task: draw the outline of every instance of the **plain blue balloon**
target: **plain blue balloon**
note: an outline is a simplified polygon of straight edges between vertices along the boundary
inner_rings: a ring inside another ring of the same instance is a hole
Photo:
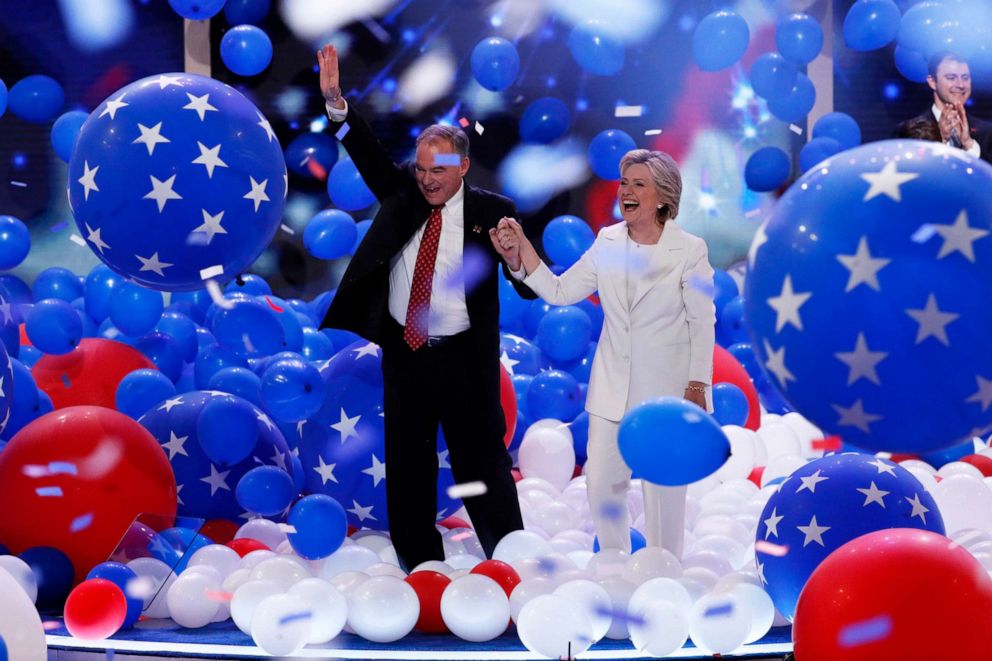
[[[350,254],[353,254],[365,237],[372,223],[372,219],[364,219],[356,223],[356,239]]]
[[[30,566],[37,582],[38,591],[35,605],[40,609],[53,609],[62,607],[74,583],[74,568],[72,562],[65,553],[53,547],[47,546],[35,546],[25,550],[17,556]]]
[[[214,344],[200,350],[194,364],[194,380],[197,389],[205,389],[211,378],[219,371],[228,367],[247,367],[247,360],[242,356],[218,344]]]
[[[747,50],[750,36],[748,25],[742,17],[734,12],[726,10],[711,12],[698,23],[693,34],[692,48],[695,60],[703,71],[718,71],[736,63]]]
[[[714,269],[714,303],[718,319],[725,305],[741,294],[740,293],[737,283],[734,279],[728,272],[721,269]]]
[[[201,288],[197,290],[173,292],[171,298],[170,307],[185,314],[198,324],[202,324],[205,319],[206,312],[212,304],[212,300],[209,293],[205,289]]]
[[[849,9],[843,24],[843,33],[847,46],[856,51],[869,51],[881,48],[892,42],[898,34],[902,15],[898,6],[891,0],[858,0]]]
[[[324,494],[313,494],[300,499],[291,509],[287,522],[296,531],[287,535],[289,541],[294,550],[302,557],[309,560],[317,560],[329,556],[340,547],[346,537],[348,525],[346,513],[336,499]]]
[[[934,467],[938,469],[948,463],[959,460],[968,455],[974,454],[974,444],[972,438],[968,438],[967,440],[940,451],[932,452],[920,453],[919,458]]]
[[[152,331],[138,339],[133,346],[153,362],[158,369],[174,383],[180,378],[185,362],[182,349],[177,341],[170,336],[162,332]]]
[[[574,304],[579,308],[586,312],[589,317],[591,324],[591,341],[595,342],[599,339],[604,321],[604,313],[601,305],[594,302],[587,298]]]
[[[897,69],[904,77],[910,81],[920,83],[924,82],[929,74],[927,60],[920,52],[909,49],[901,45],[897,45],[894,50],[893,56],[895,65]]]
[[[539,325],[541,320],[546,313],[555,307],[539,298],[528,301],[529,305],[528,309],[524,312],[522,320],[527,339],[536,337]]]
[[[203,20],[211,18],[221,11],[225,4],[225,0],[169,0],[169,3],[175,12],[184,18],[194,20]]]
[[[629,411],[621,421],[618,432],[618,445],[624,460],[636,476],[657,484],[667,486],[683,486],[707,477],[720,468],[730,455],[729,441],[717,421],[697,405],[676,397],[663,397],[639,405]]]
[[[267,16],[270,9],[270,0],[227,0],[224,6],[225,17],[229,25],[254,24],[260,24]]]
[[[477,82],[488,90],[498,92],[507,89],[516,79],[520,69],[520,60],[515,46],[505,39],[498,37],[489,37],[478,42],[471,53],[470,64],[473,75]]]
[[[559,99],[554,97],[541,97],[531,102],[524,111],[519,122],[520,137],[525,142],[543,144],[550,144],[567,133],[571,123],[571,114],[567,105]]]
[[[160,403],[176,395],[177,390],[172,380],[157,369],[143,368],[131,372],[124,377],[118,385],[115,397],[115,404],[118,411],[136,420]]]
[[[722,382],[712,385],[713,415],[720,425],[743,425],[747,420],[749,413],[749,405],[745,393],[737,386],[731,383]]]
[[[752,346],[748,341],[731,344],[726,350],[742,365],[752,379],[761,374],[761,369],[758,364]]]
[[[229,70],[240,76],[251,76],[258,75],[268,67],[272,59],[273,49],[271,40],[264,30],[254,25],[238,25],[227,31],[221,39],[220,50],[221,59]]]
[[[811,133],[813,138],[826,137],[835,139],[845,151],[861,144],[861,131],[857,122],[850,115],[840,112],[831,112],[820,117],[814,125]]]
[[[51,144],[58,157],[67,164],[71,157],[73,148],[82,126],[90,114],[83,111],[74,110],[62,114],[54,123],[51,130]]]
[[[0,117],[2,117],[7,108],[8,96],[8,90],[6,85],[3,80],[0,80]]]
[[[815,19],[804,13],[795,13],[785,17],[779,21],[776,27],[776,45],[782,56],[788,60],[800,65],[807,64],[817,57],[823,47],[823,32],[821,27]]]
[[[327,360],[331,358],[334,354],[334,345],[330,337],[321,331],[313,327],[303,327],[303,344],[300,352],[303,357],[312,362]]]
[[[23,364],[30,369],[43,355],[37,348],[29,345],[25,345],[20,348],[19,357]]]
[[[791,172],[791,161],[788,155],[779,147],[766,146],[755,151],[747,160],[744,173],[745,181],[749,189],[758,192],[768,192],[776,190],[787,181]]]
[[[312,179],[322,180],[326,178],[327,174],[337,161],[339,155],[337,143],[332,137],[324,133],[305,132],[293,139],[285,149],[285,156],[287,168],[296,174]]]
[[[940,2],[924,1],[915,4],[907,9],[901,19],[897,37],[899,46],[905,49],[922,53],[930,52],[933,48],[940,25],[946,20],[946,5]]]
[[[355,222],[351,216],[345,212],[335,209],[327,209],[317,213],[308,223],[304,231],[303,241],[308,252],[317,259],[333,260],[350,254],[357,237],[357,231]]]
[[[607,129],[597,134],[590,142],[588,149],[588,159],[593,172],[599,177],[609,180],[618,180],[620,176],[619,164],[623,156],[628,152],[636,148],[636,143],[630,135],[620,129]]]
[[[750,74],[751,85],[755,93],[767,100],[783,97],[789,93],[795,83],[798,70],[795,64],[787,60],[778,53],[772,52],[762,54],[756,58],[751,67]]]
[[[275,466],[264,465],[253,468],[244,474],[238,482],[235,491],[236,500],[246,511],[268,516],[274,516],[281,513],[290,505],[297,494],[293,480],[289,473]]]
[[[816,137],[811,140],[800,150],[799,161],[801,171],[806,172],[826,159],[842,151],[843,149],[839,141],[831,137]]]
[[[224,392],[236,395],[258,406],[261,404],[260,393],[261,380],[255,373],[244,367],[233,366],[222,368],[214,373],[208,381],[206,389]]]
[[[768,106],[772,114],[783,121],[795,123],[803,121],[812,109],[816,98],[815,87],[809,78],[803,73],[798,73],[795,84],[788,94],[780,98],[768,101]]]
[[[36,348],[47,354],[62,354],[70,352],[79,344],[83,334],[83,325],[79,313],[68,303],[60,299],[47,298],[37,302],[27,315],[25,326],[28,337]]]
[[[324,382],[316,368],[302,359],[278,361],[267,367],[262,375],[261,396],[265,410],[279,421],[290,423],[308,418],[316,413],[323,403],[324,393]]]
[[[30,123],[43,124],[50,122],[58,116],[65,103],[65,96],[62,86],[53,78],[43,75],[31,75],[20,80],[11,87],[9,93],[8,106],[11,112],[18,117]]]
[[[232,281],[224,288],[225,293],[229,293],[236,292],[253,296],[263,296],[272,294],[272,290],[269,284],[262,276],[255,274],[244,274],[239,278]]]
[[[328,193],[333,205],[345,211],[356,211],[367,208],[376,201],[375,196],[365,183],[353,161],[348,157],[337,162],[331,170],[327,182]]]
[[[547,418],[552,418],[566,422],[571,421],[580,412],[582,403],[578,382],[572,375],[564,371],[551,369],[541,372],[534,376],[526,395],[527,411],[531,419],[536,420]]]
[[[269,355],[281,349],[285,338],[285,332],[276,312],[268,305],[255,298],[247,296],[231,301],[232,309],[217,309],[209,328],[219,343],[226,348],[238,354],[250,357]]]
[[[0,270],[8,270],[16,267],[24,260],[30,249],[31,244],[29,231],[23,221],[13,216],[5,215],[0,215]]]
[[[100,578],[110,581],[119,587],[126,597],[127,607],[125,618],[121,628],[130,628],[139,618],[143,609],[143,598],[131,596],[134,592],[134,583],[129,587],[129,583],[137,579],[137,574],[128,566],[119,562],[107,561],[94,566],[87,575],[86,579]]]
[[[32,287],[32,295],[35,300],[40,300],[48,298],[56,298],[68,302],[83,296],[84,290],[83,285],[71,270],[60,267],[49,267],[39,273]]]
[[[113,324],[125,334],[134,337],[138,337],[152,330],[160,319],[164,309],[163,299],[161,293],[130,282],[122,282],[119,286],[115,286],[111,295],[109,317]]]
[[[506,278],[501,273],[498,277],[499,307],[500,316],[499,318],[501,327],[508,327],[519,320],[529,307],[530,301],[521,297]]]
[[[737,296],[725,305],[720,312],[720,329],[725,338],[724,345],[727,346],[740,342],[746,342],[749,338],[746,324],[744,316],[744,302],[742,296]]]
[[[219,397],[206,403],[198,414],[196,425],[197,437],[204,452],[211,461],[221,466],[230,466],[236,464],[250,456],[256,445],[259,421],[254,408],[248,401],[235,398]]]
[[[96,322],[102,322],[109,314],[111,296],[115,287],[123,283],[123,278],[105,265],[101,263],[92,268],[84,281],[83,290],[86,314]]]
[[[597,21],[591,20],[575,26],[569,35],[568,46],[575,60],[583,70],[593,74],[604,76],[611,76],[619,73],[624,64],[625,54],[623,43],[617,39]]]
[[[568,268],[578,261],[594,242],[595,236],[589,225],[581,218],[571,215],[562,215],[554,218],[545,227],[542,234],[543,246],[549,258],[557,265]]]
[[[537,344],[547,356],[556,361],[572,361],[586,353],[591,336],[592,325],[588,315],[581,308],[574,306],[563,306],[551,309],[541,320],[536,338]]]
[[[186,314],[173,310],[165,310],[155,327],[155,331],[163,333],[177,342],[183,361],[189,362],[194,361],[198,350],[197,326]]]

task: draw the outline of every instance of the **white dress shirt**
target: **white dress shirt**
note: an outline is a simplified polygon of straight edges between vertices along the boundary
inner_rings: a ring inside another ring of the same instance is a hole
[[[464,270],[462,264],[464,237],[464,181],[458,191],[442,208],[442,226],[432,280],[431,297],[428,318],[428,335],[433,336],[448,336],[467,330],[470,326],[464,287]],[[391,315],[399,324],[405,325],[406,316],[418,252],[427,225],[426,221],[390,263],[388,308]],[[338,122],[346,120],[348,109],[346,101],[343,110],[326,105],[327,111],[331,120]]]
[[[972,139],[972,146],[964,151],[977,158],[980,158],[981,154],[981,148],[977,141],[977,140]],[[932,112],[939,124],[942,113],[935,103],[932,107]],[[943,144],[949,144],[948,140]]]

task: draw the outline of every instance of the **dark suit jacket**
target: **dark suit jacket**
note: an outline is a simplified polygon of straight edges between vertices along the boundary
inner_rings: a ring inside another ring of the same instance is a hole
[[[981,151],[980,157],[987,162],[992,163],[992,124],[979,118],[968,115],[968,122],[972,139],[979,144]],[[926,124],[939,137],[940,132],[937,120],[933,113],[931,108],[923,113],[898,125],[896,131],[896,137],[906,138],[911,137],[909,127],[915,123]]]
[[[350,262],[321,326],[346,329],[380,345],[384,325],[391,322],[388,306],[390,261],[428,219],[431,208],[418,188],[411,172],[395,164],[362,117],[350,106],[346,121],[348,130],[342,142],[365,181],[382,205]],[[466,302],[470,325],[469,334],[473,353],[479,356],[499,356],[499,301],[496,265],[501,259],[493,247],[488,232],[503,216],[516,217],[516,208],[508,198],[466,184],[464,192],[464,259],[469,260],[466,269]],[[513,279],[505,265],[504,274],[523,298],[537,298],[529,288]]]

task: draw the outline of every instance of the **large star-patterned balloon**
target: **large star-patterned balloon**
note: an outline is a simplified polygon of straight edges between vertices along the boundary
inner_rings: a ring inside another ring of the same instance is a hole
[[[221,82],[193,74],[180,73],[147,77],[118,90],[92,112],[81,129],[69,166],[68,195],[77,226],[93,251],[115,271],[144,285],[161,290],[189,290],[203,287],[201,271],[229,280],[245,270],[269,243],[279,226],[288,186],[282,149],[268,121],[245,96]]]
[[[796,409],[821,428],[865,449],[924,453],[948,447],[992,428],[992,345],[986,340],[992,317],[992,209],[987,197],[992,185],[992,167],[958,149],[934,142],[896,140],[869,144],[838,154],[808,171],[783,196],[752,242],[746,286],[746,317],[751,328],[754,347],[771,380]]]
[[[827,456],[810,462],[790,475],[767,502],[758,523],[755,548],[759,575],[779,611],[791,620],[801,590],[817,566],[834,550],[856,537],[885,528],[918,528],[944,534],[944,524],[934,499],[911,473],[897,464],[861,452]]]

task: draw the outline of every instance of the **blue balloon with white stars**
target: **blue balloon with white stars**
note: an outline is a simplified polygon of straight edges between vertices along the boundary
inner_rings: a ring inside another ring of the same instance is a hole
[[[755,547],[758,570],[766,590],[780,612],[791,621],[802,588],[818,565],[832,552],[847,542],[867,533],[890,528],[915,528],[945,534],[943,522],[935,500],[909,471],[894,463],[868,454],[844,453],[821,457],[798,469],[782,482],[767,502],[758,522]]]
[[[780,199],[752,243],[745,297],[746,313],[759,363],[764,367],[771,382],[796,409],[823,430],[868,450],[917,453],[938,450],[992,429],[992,348],[985,339],[992,315],[992,213],[986,194],[992,184],[992,167],[958,149],[934,142],[894,140],[868,144],[839,154],[803,176]]]
[[[163,402],[152,409],[138,420],[156,439],[167,454],[176,477],[178,492],[178,515],[209,519],[222,518],[237,520],[245,513],[235,498],[235,489],[240,479],[251,469],[263,465],[277,467],[293,476],[292,455],[284,437],[272,420],[253,404],[234,395],[217,391],[193,391],[180,394]],[[211,460],[198,435],[198,424],[205,405],[224,399],[239,407],[249,407],[257,420],[257,434],[253,446],[244,458],[232,463],[218,464]]]
[[[165,291],[185,291],[203,287],[202,271],[209,269],[213,277],[230,278],[247,269],[272,239],[279,226],[287,192],[287,178],[282,149],[267,119],[245,96],[221,82],[195,74],[177,73],[148,77],[121,88],[100,104],[83,124],[69,165],[68,188],[70,206],[80,233],[100,259],[118,273],[145,286]]]
[[[361,340],[347,346],[321,365],[319,370],[326,389],[323,408],[307,420],[297,423],[298,434],[290,440],[291,445],[298,448],[306,479],[306,492],[329,495],[340,503],[347,514],[349,524],[355,528],[388,529],[385,492],[387,476],[384,447],[383,386],[381,370],[381,350],[376,344]],[[438,520],[448,517],[461,507],[461,501],[447,497],[447,490],[454,482],[445,442],[439,430],[436,450],[439,464],[437,495]]]

